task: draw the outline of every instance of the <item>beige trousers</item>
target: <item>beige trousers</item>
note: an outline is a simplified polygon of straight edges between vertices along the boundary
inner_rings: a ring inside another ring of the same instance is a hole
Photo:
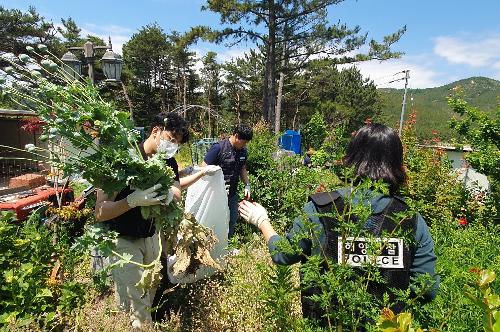
[[[142,273],[144,269],[134,264],[125,264],[121,267],[118,265],[111,269],[112,274],[115,285],[115,298],[118,306],[122,311],[129,312],[132,325],[139,328],[144,322],[152,323],[151,312],[151,308],[156,289],[151,289],[142,297],[142,290],[134,286],[140,281]],[[115,251],[122,256],[125,252],[133,256],[131,260],[143,264],[148,264],[158,257],[159,252],[158,233],[148,238],[137,238],[118,236]],[[114,263],[120,259],[116,256],[111,254],[109,262]]]

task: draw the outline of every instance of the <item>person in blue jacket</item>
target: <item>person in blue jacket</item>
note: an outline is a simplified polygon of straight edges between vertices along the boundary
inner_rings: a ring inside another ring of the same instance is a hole
[[[238,124],[233,127],[233,132],[231,136],[216,143],[207,151],[202,166],[212,165],[216,165],[221,167],[223,174],[228,197],[228,206],[230,214],[229,223],[228,238],[231,238],[234,234],[236,224],[238,216],[238,205],[239,197],[237,191],[240,178],[245,185],[244,190],[244,195],[246,199],[250,199],[250,183],[246,166],[248,154],[246,147],[247,143],[253,138],[253,130],[249,125],[243,124]]]
[[[397,223],[390,216],[395,213],[408,210],[406,203],[396,194],[406,181],[406,175],[403,163],[403,148],[400,138],[392,129],[380,124],[370,124],[361,128],[354,136],[349,144],[344,162],[346,166],[354,167],[358,181],[365,179],[381,180],[389,186],[389,195],[366,189],[369,193],[359,193],[353,188],[341,188],[329,193],[321,193],[311,196],[303,210],[308,219],[307,223],[297,217],[289,231],[284,238],[275,232],[268,217],[266,209],[259,204],[246,201],[240,203],[239,212],[246,221],[258,227],[265,238],[274,263],[288,265],[305,261],[310,255],[323,255],[338,263],[339,257],[345,257],[344,263],[354,265],[363,255],[355,249],[356,245],[362,247],[367,244],[354,238],[338,244],[345,239],[339,237],[335,225],[339,221],[325,213],[334,215],[333,210],[342,211],[346,204],[359,204],[371,208],[371,214],[361,227],[376,238],[381,237],[387,240],[382,234],[394,234],[394,230],[398,227],[414,238],[412,242],[397,238],[389,240],[390,252],[386,248],[377,258],[377,265],[381,276],[386,280],[385,284],[371,284],[368,292],[380,297],[391,288],[406,289],[411,286],[411,279],[420,275],[430,275],[434,280],[423,297],[424,302],[433,299],[439,287],[439,278],[435,273],[436,258],[433,241],[423,217],[418,213]],[[310,300],[311,293],[302,291],[303,316],[320,320],[324,319],[322,310]],[[300,250],[291,252],[285,250],[282,241],[287,241],[298,244]],[[392,309],[399,312],[403,308],[396,304]],[[357,222],[358,218],[352,218],[351,222]]]

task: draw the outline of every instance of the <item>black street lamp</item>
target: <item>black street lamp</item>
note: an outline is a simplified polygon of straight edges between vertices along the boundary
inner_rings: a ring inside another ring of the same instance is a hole
[[[77,57],[72,53],[68,51],[68,52],[64,54],[62,58],[63,66],[65,73],[74,79],[78,79],[81,75],[81,61],[79,61]]]
[[[123,61],[120,55],[116,54],[112,50],[111,38],[109,36],[109,42],[108,46],[95,46],[92,42],[88,41],[81,47],[70,47],[69,50],[78,50],[83,51],[88,67],[88,75],[92,83],[94,83],[94,72],[95,50],[107,50],[102,59],[101,60],[104,73],[107,78],[107,81],[116,82],[120,82],[120,79],[123,65]],[[65,65],[64,68],[68,74],[75,78],[81,74],[81,63],[74,54],[68,51],[61,59]]]
[[[120,82],[120,79],[123,66],[123,61],[121,56],[115,53],[110,49],[104,54],[101,60],[104,74],[105,74],[107,82]]]

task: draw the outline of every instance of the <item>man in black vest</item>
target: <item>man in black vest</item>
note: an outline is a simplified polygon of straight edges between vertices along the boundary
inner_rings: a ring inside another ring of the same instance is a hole
[[[169,204],[173,198],[178,202],[181,198],[177,161],[173,157],[177,150],[179,145],[188,141],[189,134],[187,124],[183,118],[173,113],[161,113],[153,119],[151,134],[139,147],[143,158],[146,159],[159,152],[164,153],[166,157],[166,164],[171,167],[175,174],[175,180],[171,188],[163,188],[158,184],[146,190],[134,190],[129,187],[111,196],[106,195],[102,190],[98,190],[95,211],[96,220],[104,223],[109,229],[119,233],[115,250],[119,254],[127,253],[133,255],[132,260],[144,264],[150,264],[159,254],[158,235],[152,220],[143,219],[141,214],[140,207],[164,203]],[[133,327],[140,328],[144,322],[151,322],[151,306],[156,289],[152,289],[142,297],[142,291],[135,286],[140,281],[143,269],[133,264],[126,264],[112,269],[112,273],[115,284],[116,301],[121,310],[130,312]],[[118,261],[117,257],[110,257],[111,262]],[[167,193],[160,196],[160,192]]]
[[[228,238],[233,237],[236,222],[238,215],[238,201],[237,188],[240,178],[245,184],[244,195],[247,200],[250,199],[250,185],[246,167],[247,153],[246,144],[253,138],[253,132],[250,126],[243,124],[239,124],[234,127],[232,135],[227,139],[222,140],[214,144],[207,153],[204,159],[203,166],[208,165],[217,165],[221,167],[223,172],[227,193],[228,191],[228,203],[230,214]]]

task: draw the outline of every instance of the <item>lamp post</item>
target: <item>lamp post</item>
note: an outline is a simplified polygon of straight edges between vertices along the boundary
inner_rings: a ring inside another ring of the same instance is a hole
[[[86,62],[88,65],[88,75],[91,82],[94,83],[95,79],[94,71],[95,51],[100,50],[107,50],[102,59],[101,58],[104,73],[107,79],[106,81],[115,82],[120,82],[121,73],[123,66],[123,61],[120,55],[116,54],[112,50],[111,38],[109,36],[109,44],[106,46],[95,46],[92,42],[88,41],[81,47],[70,47],[69,50],[78,50],[83,51]],[[74,54],[69,51],[61,58],[64,64],[64,68],[69,75],[76,78],[81,74],[81,63]]]
[[[88,67],[88,75],[92,85],[95,81],[94,70],[95,50],[107,50],[101,59],[103,71],[106,78],[105,82],[108,82],[121,84],[122,90],[128,105],[130,114],[130,119],[133,119],[133,110],[132,103],[128,95],[124,84],[120,80],[123,67],[123,61],[121,56],[112,51],[111,37],[109,40],[108,46],[95,46],[92,42],[88,41],[81,47],[70,47],[69,50],[78,50],[83,51]],[[67,74],[74,79],[78,79],[81,74],[81,63],[75,55],[69,51],[62,56],[63,68]]]
[[[101,58],[102,63],[103,71],[106,77],[106,81],[111,82],[120,82],[120,79],[123,66],[123,61],[120,55],[113,52],[111,48],[104,54],[102,60]]]
[[[72,53],[68,51],[68,52],[63,55],[62,59],[64,72],[72,78],[74,79],[78,79],[80,77],[81,73],[81,61],[79,61],[77,57]]]

